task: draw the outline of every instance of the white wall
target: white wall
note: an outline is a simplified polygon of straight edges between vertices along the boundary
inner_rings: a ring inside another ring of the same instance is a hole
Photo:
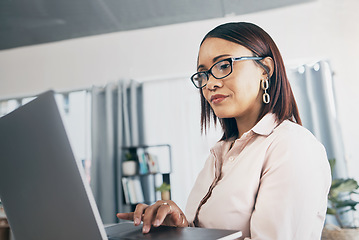
[[[239,16],[166,26],[140,30],[108,34],[8,50],[0,51],[0,99],[12,97],[32,95],[50,88],[60,91],[75,89],[87,88],[94,84],[103,85],[121,78],[129,78],[144,81],[152,79],[189,76],[195,69],[196,58],[199,43],[205,33],[217,25],[229,21],[248,21],[253,22],[264,28],[271,35],[278,45],[286,63],[301,62],[323,59],[329,59],[335,74],[336,88],[339,117],[342,127],[350,174],[359,178],[359,154],[356,150],[358,144],[359,128],[357,121],[359,114],[356,95],[359,84],[357,70],[359,51],[359,28],[357,24],[359,20],[359,0],[318,0],[314,2]]]

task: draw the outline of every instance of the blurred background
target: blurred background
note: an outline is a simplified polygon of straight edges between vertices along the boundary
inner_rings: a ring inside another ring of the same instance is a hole
[[[277,44],[281,52],[307,127],[326,145],[328,157],[337,159],[338,170],[337,175],[353,177],[359,180],[359,158],[358,147],[359,125],[357,121],[359,114],[356,95],[359,88],[357,70],[359,51],[359,29],[357,25],[359,4],[358,0],[219,0],[172,1],[162,0],[141,1],[137,0],[2,0],[0,4],[0,116],[6,114],[45,90],[52,89],[58,93],[56,97],[77,159],[83,163],[95,195],[101,194],[99,189],[109,187],[110,200],[97,200],[104,222],[113,222],[113,212],[127,210],[120,183],[122,146],[168,144],[172,146],[171,197],[183,209],[190,190],[209,153],[209,149],[219,138],[221,129],[213,129],[205,136],[200,134],[200,105],[198,92],[188,78],[196,71],[196,60],[200,42],[206,33],[219,24],[234,21],[245,21],[257,24],[269,33]],[[105,152],[98,140],[106,130],[114,133],[115,144],[110,154]],[[101,182],[104,174],[98,171],[103,162],[111,162],[112,178]],[[315,80],[316,71],[324,84],[308,87]],[[97,118],[110,115],[110,120]],[[306,91],[310,92],[306,98],[302,98]],[[307,84],[299,83],[302,77]],[[325,96],[318,100],[317,96]],[[314,107],[318,102],[322,104]]]

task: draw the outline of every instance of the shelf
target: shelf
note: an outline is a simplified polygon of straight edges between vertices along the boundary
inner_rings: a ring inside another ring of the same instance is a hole
[[[148,145],[128,146],[120,148],[122,152],[121,163],[121,172],[122,170],[122,164],[124,161],[125,157],[130,158],[137,162],[137,170],[135,175],[128,175],[118,174],[121,178],[123,205],[129,206],[133,209],[136,204],[141,203],[151,204],[161,199],[160,192],[156,192],[155,188],[159,186],[164,182],[170,184],[170,177],[172,170],[171,146],[168,144],[160,144],[156,145]],[[157,172],[150,172],[155,171]]]
[[[171,172],[159,172],[155,173],[148,173],[142,174],[128,175],[122,175],[122,177],[126,177],[128,178],[136,176],[141,176],[154,175],[163,174],[161,175],[166,174],[171,174]]]

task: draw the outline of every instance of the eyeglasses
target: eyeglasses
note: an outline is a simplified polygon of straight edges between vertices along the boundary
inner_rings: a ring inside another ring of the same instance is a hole
[[[191,76],[191,80],[195,86],[195,87],[200,89],[206,86],[208,82],[209,76],[210,73],[214,78],[218,79],[222,79],[228,76],[232,73],[233,69],[233,63],[234,61],[255,60],[260,60],[264,58],[262,57],[256,57],[252,56],[252,57],[244,57],[230,58],[224,59],[214,64],[209,70],[205,71],[198,72],[196,73]]]

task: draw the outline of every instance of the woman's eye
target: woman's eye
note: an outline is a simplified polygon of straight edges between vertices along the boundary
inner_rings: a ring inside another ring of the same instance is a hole
[[[223,70],[229,68],[230,66],[230,64],[224,64],[220,66],[220,70],[221,69]]]
[[[230,69],[230,63],[224,62],[220,64],[218,64],[217,68],[219,71],[223,71],[228,69],[229,67]]]

